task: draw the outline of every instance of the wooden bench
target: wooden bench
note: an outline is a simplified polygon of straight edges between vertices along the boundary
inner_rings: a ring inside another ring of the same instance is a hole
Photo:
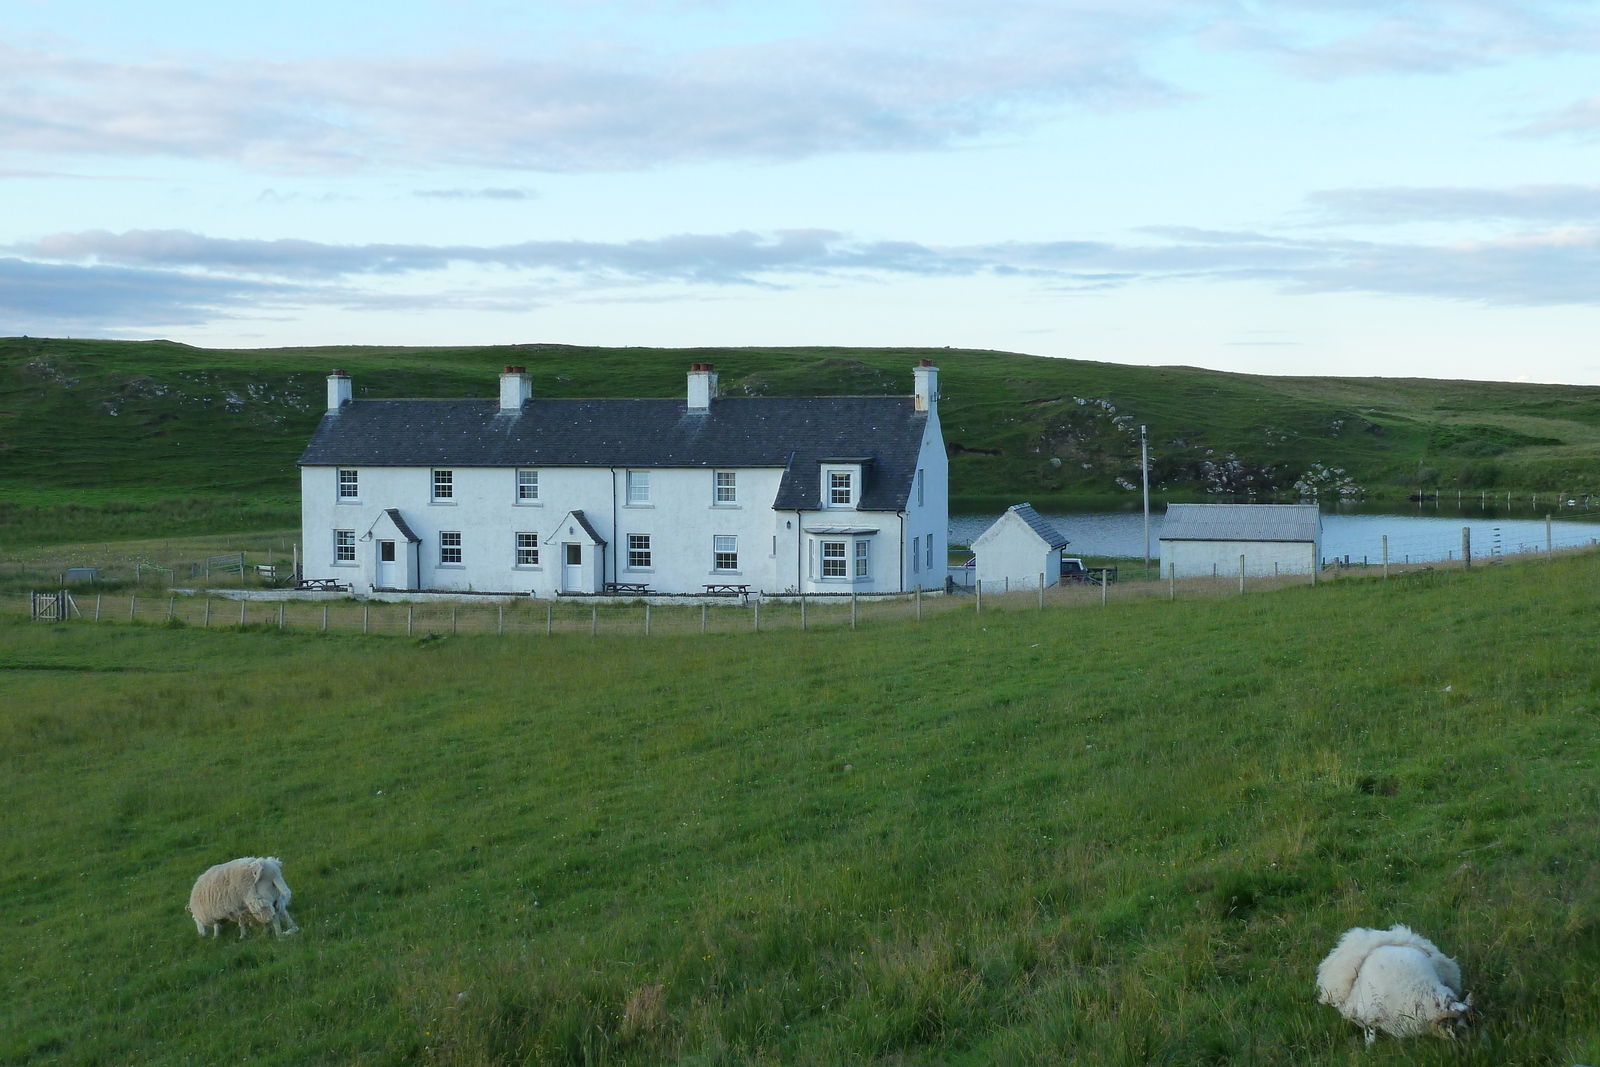
[[[652,592],[646,583],[605,582],[603,587],[604,593],[611,594],[647,595]]]

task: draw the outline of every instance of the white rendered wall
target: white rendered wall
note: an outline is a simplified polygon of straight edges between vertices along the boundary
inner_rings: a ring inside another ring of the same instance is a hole
[[[1059,581],[1060,559],[1059,550],[1052,550],[1038,534],[1013,512],[1007,511],[992,527],[974,541],[972,547],[976,557],[975,576],[987,592],[998,592],[1010,589],[1037,589],[1041,573],[1048,588]]]
[[[1213,577],[1213,569],[1219,577],[1238,577],[1241,555],[1245,556],[1245,572],[1247,577],[1271,576],[1275,574],[1310,574],[1316,565],[1317,545],[1307,542],[1207,541],[1176,541],[1160,540],[1161,575],[1165,578],[1176,565],[1176,578]]]
[[[918,469],[924,470],[924,495],[919,506],[916,488],[913,484],[906,511],[905,532],[908,553],[901,570],[901,589],[942,589],[948,573],[948,461],[936,406],[929,413],[918,461]],[[932,535],[934,548],[931,570],[928,564],[926,546],[928,535]],[[914,568],[909,554],[912,541],[919,545],[918,561]]]
[[[422,589],[529,592],[548,597],[561,587],[561,545],[570,538],[556,528],[569,511],[579,509],[606,542],[603,581],[639,582],[661,592],[698,592],[712,582],[740,583],[767,591],[783,591],[774,539],[783,518],[771,509],[783,471],[774,469],[738,469],[735,503],[718,505],[714,499],[714,472],[709,469],[652,469],[650,503],[628,505],[624,469],[539,468],[540,498],[536,504],[516,501],[516,469],[455,467],[452,502],[432,502],[432,468],[363,467],[359,469],[360,496],[353,502],[338,499],[336,468],[302,468],[303,547],[306,577],[330,577],[354,583],[358,592],[367,592],[373,581],[375,542],[361,540],[386,508],[395,508],[420,540],[418,583]],[[718,534],[737,538],[738,569],[730,572],[713,570],[713,539]],[[517,532],[540,534],[540,564],[532,567],[514,565]],[[651,568],[628,567],[628,534],[647,534],[651,541]],[[334,530],[355,530],[357,559],[353,565],[334,563]],[[459,531],[462,536],[462,564],[440,564],[440,532]],[[585,569],[592,563],[586,546]]]

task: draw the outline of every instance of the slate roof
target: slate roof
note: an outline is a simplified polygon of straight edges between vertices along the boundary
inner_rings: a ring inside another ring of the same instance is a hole
[[[420,539],[408,526],[397,509],[385,509],[385,513],[397,529],[409,542],[420,543]]]
[[[1170,504],[1167,509],[1159,536],[1160,540],[1316,542],[1320,528],[1320,514],[1317,505],[1229,504]]]
[[[1062,548],[1070,544],[1069,540],[1032,508],[1030,504],[1025,503],[1013,506],[1009,509],[1030,526],[1048,545],[1051,550]]]
[[[718,398],[707,412],[690,412],[684,399],[531,399],[519,412],[501,413],[497,399],[433,400],[356,400],[325,414],[299,462],[303,466],[344,466],[733,468],[765,467],[786,469],[774,506],[778,510],[814,510],[820,505],[820,462],[839,455],[869,459],[859,510],[900,510],[907,505],[927,418],[908,397]]]

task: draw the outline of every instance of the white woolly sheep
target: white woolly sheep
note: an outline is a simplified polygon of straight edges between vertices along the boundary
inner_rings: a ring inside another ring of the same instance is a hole
[[[299,929],[288,912],[291,892],[283,877],[281,861],[275,857],[244,857],[210,867],[195,882],[186,910],[194,917],[200,936],[219,934],[221,922],[230,921],[239,925],[240,938],[244,937],[250,925],[271,925],[278,936],[295,933]],[[286,932],[281,925],[286,920],[289,928]]]
[[[1417,1036],[1431,1032],[1450,1038],[1466,1026],[1474,1002],[1471,996],[1462,1001],[1460,971],[1456,962],[1442,953],[1432,942],[1399,923],[1386,931],[1356,927],[1347,931],[1317,969],[1319,1002],[1331,1005],[1347,1019],[1363,1028],[1368,1045],[1374,1042],[1378,1029],[1398,1038]]]

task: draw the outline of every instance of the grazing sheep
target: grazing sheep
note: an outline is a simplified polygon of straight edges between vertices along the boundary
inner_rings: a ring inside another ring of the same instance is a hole
[[[1466,1027],[1474,999],[1460,999],[1461,980],[1459,966],[1428,940],[1400,923],[1386,931],[1357,927],[1347,931],[1317,969],[1319,1002],[1333,1006],[1347,1019],[1363,1028],[1368,1045],[1374,1042],[1378,1029],[1398,1038],[1422,1035],[1430,1031],[1449,1038]]]
[[[283,877],[281,861],[275,857],[244,857],[213,866],[203,873],[195,882],[186,910],[194,917],[200,936],[219,934],[222,921],[238,923],[241,938],[245,936],[248,926],[271,924],[277,936],[295,933],[299,929],[287,910],[292,894]],[[286,932],[281,925],[285,919],[290,928]]]

